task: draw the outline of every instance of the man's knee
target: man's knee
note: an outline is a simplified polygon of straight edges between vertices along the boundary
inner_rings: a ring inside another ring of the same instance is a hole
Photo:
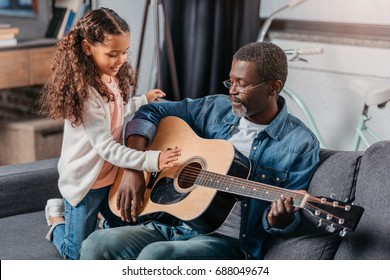
[[[117,239],[107,238],[106,237],[104,230],[97,230],[90,235],[87,239],[83,241],[80,251],[80,259],[109,259],[108,252],[111,248],[112,249],[114,244],[109,244]]]
[[[164,241],[162,242],[158,242],[152,243],[143,248],[139,255],[137,259],[142,260],[162,260],[175,259],[175,249],[173,243],[168,241]]]

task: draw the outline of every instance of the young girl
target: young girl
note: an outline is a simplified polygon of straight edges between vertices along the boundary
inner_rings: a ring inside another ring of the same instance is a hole
[[[180,154],[180,149],[176,148],[166,151],[150,151],[142,152],[128,148],[122,144],[122,130],[125,115],[133,113],[142,105],[165,96],[163,92],[157,89],[149,91],[144,96],[136,97],[132,96],[135,88],[134,72],[126,60],[130,42],[129,25],[112,10],[104,8],[91,11],[82,17],[73,30],[66,34],[57,46],[52,65],[52,73],[44,87],[40,101],[40,110],[55,119],[64,120],[64,134],[61,154],[58,165],[59,177],[58,185],[63,199],[50,199],[46,206],[46,217],[50,229],[47,237],[57,248],[64,259],[78,259],[82,241],[95,230],[98,213],[104,214],[106,208],[108,192],[115,179],[119,167],[154,172],[169,167]]]

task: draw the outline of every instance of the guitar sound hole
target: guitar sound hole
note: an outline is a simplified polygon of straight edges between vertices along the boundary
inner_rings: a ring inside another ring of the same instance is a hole
[[[177,180],[179,188],[186,190],[193,187],[194,184],[199,174],[202,169],[202,165],[198,162],[192,162],[183,168]]]

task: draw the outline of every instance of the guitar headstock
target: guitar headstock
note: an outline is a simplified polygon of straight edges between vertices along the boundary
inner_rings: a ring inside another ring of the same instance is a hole
[[[340,235],[345,235],[346,231],[354,231],[356,228],[364,211],[364,208],[352,204],[348,202],[343,202],[329,198],[322,197],[318,197],[310,196],[305,205],[304,210],[306,210],[314,217],[318,220],[318,225],[319,227],[324,225],[329,232],[334,232],[337,230],[341,230]]]

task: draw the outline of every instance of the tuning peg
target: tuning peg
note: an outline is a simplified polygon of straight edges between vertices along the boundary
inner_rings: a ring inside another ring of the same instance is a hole
[[[346,236],[347,232],[345,228],[339,232],[339,236],[343,237]]]
[[[330,193],[330,198],[333,199],[335,199],[336,196],[333,192],[331,195]]]
[[[335,228],[333,223],[329,224],[331,225],[326,226],[326,230],[331,233],[332,233],[337,229]]]
[[[318,228],[322,226],[322,219],[319,219],[317,227],[318,227]]]

